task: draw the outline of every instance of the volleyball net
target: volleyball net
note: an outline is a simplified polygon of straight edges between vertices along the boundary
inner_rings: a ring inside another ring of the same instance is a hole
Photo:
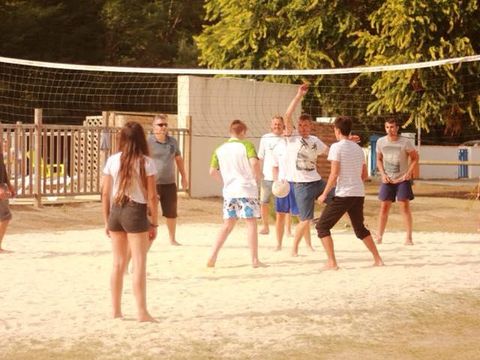
[[[224,70],[139,68],[88,66],[39,62],[0,57],[0,121],[4,123],[33,123],[33,109],[41,107],[45,124],[80,124],[87,116],[98,115],[103,111],[159,113],[178,114],[181,122],[185,116],[191,116],[193,125],[192,136],[225,137],[228,123],[235,118],[243,119],[249,126],[249,136],[258,137],[269,130],[269,120],[275,115],[283,115],[289,102],[296,92],[296,83],[309,82],[310,89],[302,104],[302,111],[310,114],[316,119],[330,119],[340,115],[350,115],[362,120],[356,125],[356,132],[367,133],[382,125],[386,117],[396,117],[400,122],[426,128],[439,123],[446,124],[454,129],[466,124],[478,123],[480,118],[480,55],[409,64],[336,69],[288,70]]]

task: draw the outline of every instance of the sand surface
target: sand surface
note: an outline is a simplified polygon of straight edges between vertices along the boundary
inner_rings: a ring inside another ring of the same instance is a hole
[[[299,358],[351,359],[357,357],[372,359],[480,359],[480,234],[442,232],[442,223],[437,232],[414,232],[415,246],[404,246],[402,232],[389,231],[378,248],[387,266],[380,268],[371,267],[372,260],[363,243],[355,239],[349,228],[337,228],[333,233],[340,271],[321,271],[325,256],[312,228],[312,237],[317,251],[311,252],[301,245],[299,258],[290,257],[291,237],[281,252],[274,252],[274,235],[260,236],[259,258],[270,266],[254,270],[250,265],[244,227],[241,223],[233,232],[221,252],[215,269],[207,269],[205,265],[214,237],[219,227],[218,223],[201,222],[181,223],[178,229],[178,239],[184,246],[174,247],[167,245],[166,231],[163,226],[148,256],[147,297],[150,311],[159,323],[149,324],[136,322],[130,275],[125,278],[123,304],[124,320],[112,320],[110,315],[109,275],[112,261],[109,242],[96,218],[90,228],[70,230],[67,223],[54,229],[41,227],[23,232],[11,231],[5,242],[13,253],[0,255],[0,352],[5,359],[39,359],[196,358],[201,359],[224,358],[286,359]]]

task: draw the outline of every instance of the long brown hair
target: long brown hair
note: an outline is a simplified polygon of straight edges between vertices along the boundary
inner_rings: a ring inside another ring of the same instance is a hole
[[[145,170],[145,156],[149,156],[149,151],[143,127],[138,122],[130,121],[125,124],[121,130],[119,137],[119,151],[121,151],[120,161],[119,178],[119,189],[114,199],[114,203],[123,205],[129,200],[128,191],[132,185],[133,179],[137,178],[144,194],[146,194],[147,184],[147,176]]]

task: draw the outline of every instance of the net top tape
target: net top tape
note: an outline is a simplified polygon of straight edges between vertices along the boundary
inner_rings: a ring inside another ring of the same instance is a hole
[[[354,74],[355,73],[370,73],[397,70],[403,70],[424,68],[478,61],[480,60],[480,55],[474,55],[470,56],[460,57],[431,61],[392,65],[370,66],[343,68],[321,69],[287,70],[288,69],[276,70],[239,70],[217,69],[196,69],[174,68],[151,68],[129,67],[81,65],[58,63],[44,62],[2,57],[0,57],[0,62],[4,63],[27,66],[69,70],[107,72],[138,73],[149,74],[204,75],[267,75],[290,76],[315,75]]]

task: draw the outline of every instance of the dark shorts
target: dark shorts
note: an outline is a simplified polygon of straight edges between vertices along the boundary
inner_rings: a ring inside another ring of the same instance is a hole
[[[326,186],[326,182],[322,180],[312,182],[296,183],[294,185],[294,191],[295,197],[298,207],[299,213],[299,217],[301,221],[313,219],[314,215],[314,211],[315,201],[323,192]],[[335,189],[332,189],[327,197],[327,204],[333,199]]]
[[[316,225],[318,237],[321,238],[331,235],[330,231],[346,212],[348,214],[356,237],[362,240],[370,234],[370,231],[365,227],[364,222],[363,208],[364,204],[364,197],[334,197],[332,202],[327,205]]]
[[[378,198],[382,201],[391,201],[393,202],[398,201],[402,201],[413,200],[414,196],[410,179],[396,184],[382,183],[380,186]]]
[[[122,206],[114,204],[111,209],[108,221],[108,230],[116,232],[122,231],[129,233],[139,233],[146,232],[150,229],[150,224],[147,217],[147,204],[143,204],[132,201],[130,201]]]
[[[282,198],[275,198],[275,206],[276,212],[283,213],[290,213],[293,215],[298,215],[299,213],[298,207],[296,201],[294,193],[294,187],[293,183],[289,182],[290,187],[290,191],[288,195],[286,197]]]
[[[0,200],[0,221],[7,221],[12,219],[12,215],[9,208],[9,200],[7,199],[3,199],[5,200]]]
[[[158,194],[163,216],[167,218],[177,218],[177,187],[175,183],[171,184],[157,184],[156,189],[157,187],[157,194]]]

